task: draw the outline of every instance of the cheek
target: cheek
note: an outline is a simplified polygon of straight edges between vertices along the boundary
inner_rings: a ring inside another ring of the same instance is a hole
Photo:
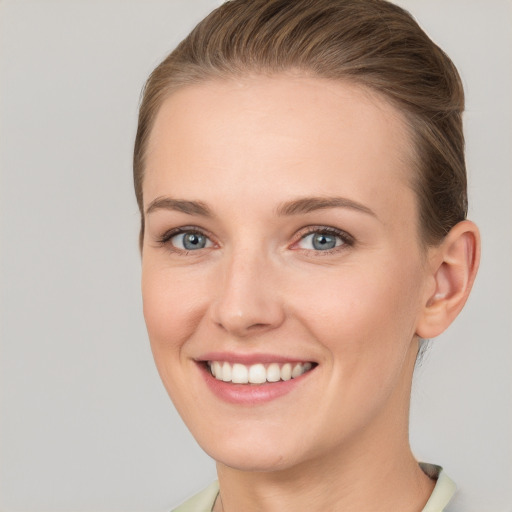
[[[143,312],[152,348],[158,366],[160,362],[158,358],[160,354],[179,356],[180,349],[196,328],[204,310],[204,289],[200,284],[204,281],[196,279],[187,272],[176,271],[171,269],[159,268],[149,263],[143,263],[142,282]]]
[[[417,273],[412,266],[390,265],[375,265],[338,269],[337,275],[310,280],[296,296],[304,297],[300,307],[304,313],[302,317],[313,337],[327,349],[325,365],[328,377],[323,403],[319,404],[318,418],[329,418],[323,424],[329,425],[327,437],[337,438],[341,432],[356,432],[387,408],[390,403],[408,389],[413,363],[411,356],[411,342],[414,336],[418,296]]]
[[[362,261],[357,264],[343,267],[330,274],[319,275],[303,284],[303,290],[293,295],[304,298],[299,309],[315,312],[308,316],[309,328],[315,335],[330,351],[336,364],[343,364],[344,371],[361,367],[384,372],[390,368],[384,362],[397,362],[407,349],[414,334],[417,314],[420,285],[418,267],[414,264],[397,264],[395,258],[389,260],[375,261],[371,264],[366,264]]]
[[[204,279],[195,279],[190,273],[167,268],[160,264],[153,265],[143,261],[142,282],[143,311],[153,355],[158,372],[171,399],[182,416],[187,417],[194,403],[190,399],[194,394],[194,390],[190,388],[188,373],[193,363],[187,357],[187,343],[197,330],[205,310],[205,298]]]

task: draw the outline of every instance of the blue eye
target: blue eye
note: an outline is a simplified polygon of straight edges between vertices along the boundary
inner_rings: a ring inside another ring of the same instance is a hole
[[[329,232],[315,231],[308,234],[299,241],[298,246],[302,249],[321,251],[331,250],[344,244],[345,242],[340,236]]]
[[[210,247],[214,244],[203,234],[198,232],[192,231],[187,232],[183,232],[175,235],[170,238],[171,244],[178,249],[187,251],[191,251],[205,248]]]

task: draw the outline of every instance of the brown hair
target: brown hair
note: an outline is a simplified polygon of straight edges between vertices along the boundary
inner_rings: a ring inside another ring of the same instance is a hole
[[[211,79],[235,77],[250,73],[274,74],[291,70],[300,70],[306,74],[336,80],[349,80],[377,91],[394,104],[404,115],[410,127],[415,153],[415,168],[412,185],[418,197],[421,240],[428,245],[439,243],[454,225],[465,218],[467,213],[467,191],[462,122],[464,95],[460,78],[454,65],[445,53],[431,41],[408,12],[384,0],[233,0],[225,3],[205,18],[151,74],[145,86],[140,108],[133,163],[135,191],[141,215],[141,245],[144,232],[144,219],[142,190],[145,151],[156,115],[164,100],[177,88]]]

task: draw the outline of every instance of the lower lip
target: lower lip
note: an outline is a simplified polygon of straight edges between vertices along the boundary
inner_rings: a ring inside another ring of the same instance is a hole
[[[279,381],[274,383],[254,384],[235,384],[218,380],[214,378],[205,364],[198,364],[205,381],[210,390],[219,398],[225,402],[242,405],[256,405],[272,401],[289,393],[304,382],[314,370],[312,369],[298,377],[285,381]]]

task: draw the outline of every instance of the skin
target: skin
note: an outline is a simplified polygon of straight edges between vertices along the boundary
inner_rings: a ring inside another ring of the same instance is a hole
[[[233,511],[422,510],[435,484],[419,469],[408,443],[408,417],[411,381],[420,336],[434,336],[446,328],[460,310],[469,293],[478,262],[478,230],[469,222],[461,223],[438,248],[425,249],[419,240],[417,202],[410,185],[410,138],[401,114],[380,96],[356,85],[290,74],[271,77],[255,76],[188,86],[172,94],[160,108],[149,142],[143,191],[146,220],[142,264],[144,314],[156,364],[167,391],[189,429],[206,452],[216,460],[221,490],[215,510]],[[319,363],[288,395],[251,407],[228,403],[216,397],[205,384],[196,360],[209,351],[226,351],[244,354],[269,353]],[[339,205],[289,215],[278,211],[284,203],[310,197],[347,199],[367,210]],[[333,228],[351,235],[330,252],[315,250],[306,235],[311,228]],[[192,226],[209,236],[206,248],[184,252],[179,236],[160,242],[169,230]],[[211,216],[154,206],[162,198],[201,202],[209,208]]]

